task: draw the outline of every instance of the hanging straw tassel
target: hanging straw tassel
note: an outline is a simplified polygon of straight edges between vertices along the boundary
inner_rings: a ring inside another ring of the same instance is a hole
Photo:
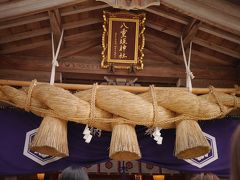
[[[137,137],[134,126],[133,125],[116,123],[112,123],[113,128],[112,130],[112,134],[110,146],[109,157],[112,159],[122,161],[137,160],[141,158],[141,154],[138,142]]]
[[[55,156],[63,157],[68,156],[68,151],[67,130],[67,121],[62,120],[54,117],[46,116],[43,120],[33,141],[31,146],[31,150],[44,154]],[[52,56],[53,54],[52,66],[50,82],[50,85],[54,85],[55,75],[55,69],[58,64],[57,60],[61,45],[63,38],[63,31],[64,33],[63,29],[61,35],[59,42],[56,53],[55,54],[53,32],[52,35]],[[49,95],[45,94],[45,95],[41,101],[45,103],[45,102],[49,105],[52,101],[49,102]],[[36,96],[37,92],[39,92],[39,87],[41,90],[41,86],[38,86],[34,91],[33,96]],[[50,90],[55,88],[50,88],[51,86],[45,86],[46,92],[49,92]],[[61,103],[57,103],[56,107],[54,108],[60,108],[61,110]],[[33,89],[29,88],[32,94]],[[53,99],[57,101],[57,98]],[[61,93],[64,94],[64,92]]]
[[[34,138],[30,149],[33,151],[48,155],[60,157],[64,157],[69,155],[67,141],[67,121],[66,121],[48,116],[43,119],[35,137]]]
[[[197,121],[189,120],[183,120],[176,124],[176,133],[175,152],[175,156],[180,159],[189,159],[198,157],[207,154],[210,150],[211,149],[209,144],[200,127]]]
[[[175,151],[175,155],[180,159],[189,159],[197,157],[204,155],[210,151],[210,146],[201,129],[197,121],[191,120],[189,120],[185,119],[176,123],[176,134]],[[183,55],[184,62],[186,70],[186,87],[189,88],[190,95],[192,91],[192,85],[191,81],[194,77],[190,69],[191,52],[192,46],[192,41],[190,44],[188,62],[187,61],[182,38],[181,36],[181,44]],[[204,113],[200,113],[199,109],[197,112],[201,114],[206,114]],[[199,104],[200,101],[195,101]],[[192,106],[191,108],[189,107],[192,111]],[[198,108],[201,109],[203,108]]]

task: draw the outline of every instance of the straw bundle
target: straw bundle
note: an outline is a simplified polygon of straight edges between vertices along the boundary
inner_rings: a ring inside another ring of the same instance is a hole
[[[64,117],[66,117],[63,119],[67,119],[70,117],[78,116],[83,117],[89,117],[90,111],[90,107],[89,103],[78,98],[73,95],[68,91],[61,88],[46,84],[42,85],[40,85],[42,84],[38,85],[33,89],[32,96],[48,106],[50,108],[54,110],[59,116]]]
[[[16,104],[17,107],[21,108],[25,108],[26,104],[27,95],[25,91],[19,90],[10,86],[3,86],[2,85],[1,90],[5,95],[8,98],[6,99],[10,99],[14,104]],[[30,105],[31,106],[43,108],[46,108],[46,106],[40,102],[37,100],[39,99],[31,98]]]
[[[137,160],[141,158],[141,154],[134,126],[126,124],[117,123],[113,123],[112,135],[111,140],[109,156],[111,159],[118,160],[122,161],[122,160],[126,161],[133,160]]]
[[[215,91],[214,93],[210,93],[205,95],[201,95],[200,97],[207,100],[211,102],[218,103],[220,103],[225,106],[238,108],[240,107],[240,98],[234,95],[232,95],[225,93],[221,92],[217,92]]]
[[[166,91],[160,90],[156,90],[157,100],[159,105],[164,107],[172,111],[176,112],[180,114],[183,114],[200,119],[211,119],[219,117],[221,115],[221,111],[218,105],[215,103],[210,102],[191,93],[185,90],[172,90],[170,89]],[[146,98],[144,99],[151,99],[151,96],[149,92],[145,93],[139,96]]]
[[[201,156],[207,154],[210,150],[210,146],[205,136],[204,136],[200,127],[196,121],[189,120],[185,120],[177,123],[176,132],[175,152],[175,156],[179,158],[180,159],[189,159]]]
[[[115,160],[136,160],[141,158],[140,148],[139,147],[136,134],[135,129],[133,125],[119,123],[115,122],[110,124],[112,124],[112,132],[110,148],[109,157]],[[90,90],[85,90],[87,91],[82,91],[75,93],[75,97],[76,96],[86,101],[90,102],[92,97],[92,91]],[[124,122],[124,119],[119,117],[118,118],[118,120],[122,119]],[[114,118],[117,118],[115,115]],[[105,111],[104,111],[104,112],[108,113]]]
[[[51,117],[45,117],[41,123],[41,124],[31,144],[31,150],[34,151],[44,154],[50,155],[53,156],[63,157],[68,156],[69,152],[68,153],[67,133],[67,121]]]
[[[181,159],[187,159],[191,157],[197,157],[203,155],[207,153],[209,149],[209,145],[202,133],[201,129],[196,121],[197,121],[199,117],[204,118],[212,118],[218,116],[220,116],[221,112],[219,106],[213,103],[209,103],[206,99],[201,99],[197,96],[186,91],[173,91],[177,93],[174,93],[170,90],[165,92],[156,91],[158,102],[160,104],[166,108],[170,109],[174,111],[183,114],[181,115],[164,121],[167,125],[169,121],[172,122],[176,122],[176,127],[177,131],[176,138],[176,144],[175,148],[176,152],[176,156]],[[150,93],[145,93],[140,96],[150,100]],[[188,118],[191,118],[191,121],[187,120]],[[195,138],[193,142],[191,138]]]

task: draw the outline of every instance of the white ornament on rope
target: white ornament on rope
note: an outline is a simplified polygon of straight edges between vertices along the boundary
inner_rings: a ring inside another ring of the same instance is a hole
[[[86,143],[90,143],[92,138],[92,135],[90,130],[88,126],[89,125],[86,125],[84,130],[83,132],[83,136],[84,134],[83,140],[84,138]]]
[[[163,140],[163,137],[161,136],[161,132],[160,132],[162,128],[158,127],[154,128],[148,128],[145,132],[146,135],[150,135],[152,138],[153,136],[153,138],[157,143],[157,144],[161,145]]]
[[[188,62],[187,63],[186,55],[183,42],[182,35],[181,37],[181,45],[183,56],[185,66],[186,70],[186,87],[189,88],[189,91],[192,92],[192,84],[191,80],[194,79],[194,76],[190,69],[191,56],[192,42],[190,44],[189,54],[188,58]]]
[[[50,80],[50,85],[53,85],[55,80],[55,72],[56,66],[58,67],[59,65],[57,60],[60,50],[63,38],[63,36],[64,30],[62,30],[61,36],[59,41],[56,53],[55,55],[54,45],[54,41],[53,32],[52,35],[52,54],[53,58],[52,63],[51,75]]]

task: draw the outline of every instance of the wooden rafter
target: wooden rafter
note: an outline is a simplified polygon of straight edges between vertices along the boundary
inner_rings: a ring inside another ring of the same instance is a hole
[[[181,35],[181,33],[175,30],[169,28],[169,27],[158,24],[156,24],[152,22],[148,21],[147,23],[146,21],[146,27],[148,27],[158,31],[163,32],[167,34],[171,35],[175,37],[180,37]]]
[[[51,45],[51,40],[45,40],[43,41],[35,42],[31,44],[27,44],[19,46],[15,46],[4,49],[2,49],[0,50],[0,54],[9,54],[18,52],[23,51],[29,50],[40,47],[44,46]]]
[[[89,39],[89,37],[93,38],[97,38],[100,37],[102,32],[99,30],[95,30],[91,31],[88,31],[79,33],[66,36],[64,38],[65,41],[74,41],[79,40],[84,41]]]
[[[40,14],[36,14],[29,16],[18,18],[11,20],[2,21],[1,23],[0,30],[14,27],[23,25],[28,24],[29,24],[37,22],[44,21],[49,19],[49,17],[46,13],[42,13]]]
[[[200,56],[199,57],[208,60],[206,61],[214,62],[220,65],[224,65],[231,66],[233,65],[232,62],[231,62],[227,60],[220,59],[213,56],[211,56],[209,55],[196,50],[192,49],[192,55]],[[203,63],[204,65],[204,60]]]
[[[173,54],[173,53],[170,52],[165,49],[164,49],[160,47],[155,43],[153,43],[150,41],[146,41],[146,43],[145,47],[149,50],[159,55],[164,57],[174,64],[182,64],[182,62],[183,62],[181,57]]]
[[[10,36],[6,36],[0,37],[0,44],[12,42],[21,40],[30,38],[39,36],[46,35],[51,33],[51,29],[47,27],[45,28],[39,29],[31,31],[28,31],[21,33],[14,34]]]
[[[192,41],[190,40],[194,41],[192,42],[199,45],[210,49],[227,55],[231,56],[235,58],[239,58],[239,53],[230,49],[220,46],[214,43],[209,42],[205,40],[198,38],[195,37],[195,38],[191,39],[192,34],[190,34],[190,36],[185,40]],[[175,37],[180,38],[182,34],[177,31],[164,26],[158,25],[156,25],[152,23],[148,22],[147,24],[146,22],[146,26],[155,30],[171,35]],[[201,24],[197,24],[195,30],[194,29],[193,34],[194,36],[194,32],[196,33],[197,30],[200,25]]]
[[[96,10],[103,9],[111,6],[107,5],[109,4],[104,4],[102,5],[92,6],[84,8],[79,9],[75,9],[71,11],[67,12],[64,12],[60,15],[65,16],[76,14],[87,12]]]
[[[225,39],[232,42],[236,43],[240,45],[240,37],[234,34],[232,34],[230,33],[217,28],[215,28],[205,24],[202,24],[199,28],[199,30],[210,34],[218,37],[221,38]]]
[[[172,20],[179,23],[187,25],[188,24],[188,20],[184,18],[177,16],[168,12],[157,10],[159,9],[153,8],[146,8],[145,11],[153,14],[159,16]]]
[[[237,35],[239,35],[240,31],[240,16],[239,18],[240,7],[236,6],[231,6],[226,2],[228,1],[220,0],[212,2],[211,1],[211,5],[209,5],[208,0],[177,0],[179,1],[173,0],[161,0],[161,3],[169,7],[174,9],[191,16],[204,22],[206,22],[222,29],[224,29]],[[223,7],[219,9],[219,6]],[[218,8],[215,8],[215,6],[218,7]]]
[[[62,30],[61,17],[60,13],[58,9],[56,9],[48,11],[50,19],[50,24],[54,39],[55,48],[57,48],[56,45],[58,44],[61,34]]]
[[[189,45],[189,44],[193,39],[197,33],[198,29],[201,24],[201,22],[199,20],[193,19],[186,27],[182,33],[183,42],[184,48]],[[181,53],[181,42],[179,42],[179,44],[177,46],[176,53],[179,54]]]
[[[60,54],[60,58],[67,57],[75,54],[78,53],[82,52],[86,50],[94,47],[98,45],[100,45],[101,41],[101,39],[99,38],[97,39],[95,39],[90,41],[84,42],[78,45],[78,46],[66,48],[62,50],[61,50]]]
[[[232,34],[226,31],[216,28],[209,26],[205,25],[207,24],[202,24],[199,28],[199,30],[221,38],[226,39],[232,42],[240,44],[240,37],[234,34]],[[161,11],[156,8],[151,8],[153,7],[145,9],[145,11],[161,17],[163,17],[174,21],[185,25],[189,24],[187,19],[175,15],[167,12],[165,11]]]
[[[49,9],[54,9],[52,8],[60,7],[68,5],[83,2],[87,0],[23,0],[21,1],[17,1],[14,3],[7,4],[0,7],[0,19],[8,19],[13,18],[19,16],[23,16],[29,14],[35,14],[39,12],[45,11]]]
[[[63,28],[66,30],[70,29],[77,28],[85,26],[97,24],[103,22],[102,18],[90,18],[86,19],[78,21],[71,22],[64,24],[63,23]]]
[[[240,59],[240,53],[236,51],[234,51],[230,49],[220,46],[212,42],[207,41],[199,38],[194,38],[193,40],[193,44],[194,43],[201,46],[205,47],[218,52],[222,53],[235,58]]]

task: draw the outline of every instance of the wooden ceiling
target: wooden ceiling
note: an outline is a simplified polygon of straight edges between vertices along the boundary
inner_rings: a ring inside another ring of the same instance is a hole
[[[138,77],[138,82],[145,85],[154,83],[163,86],[185,86],[185,69],[180,46],[180,40],[181,34],[184,38],[184,44],[188,50],[189,42],[193,42],[191,65],[192,72],[195,76],[193,83],[193,87],[206,87],[211,84],[217,87],[231,87],[239,82],[240,42],[240,32],[220,26],[203,19],[175,10],[163,1],[160,6],[153,6],[143,10],[138,11],[146,13],[146,43],[144,51],[144,70],[135,73],[130,73],[124,70],[117,70],[114,74],[100,68],[101,56],[101,44],[102,24],[103,20],[102,16],[103,10],[116,11],[120,10],[114,9],[105,3],[92,0],[80,0],[76,1],[70,0],[2,0],[0,3],[0,79],[30,80],[36,78],[40,81],[49,81],[52,60],[51,41],[51,32],[53,32],[55,39],[55,43],[58,43],[62,29],[64,29],[64,39],[58,60],[60,65],[57,69],[56,81],[71,83],[91,83],[96,81],[100,82],[105,81],[103,76],[126,78],[131,78]],[[231,17],[240,19],[240,15],[236,13],[240,6],[229,3],[229,8],[235,9],[228,14]],[[223,8],[222,13],[228,13]],[[222,6],[214,7],[219,10]],[[210,2],[209,7],[213,7]]]

